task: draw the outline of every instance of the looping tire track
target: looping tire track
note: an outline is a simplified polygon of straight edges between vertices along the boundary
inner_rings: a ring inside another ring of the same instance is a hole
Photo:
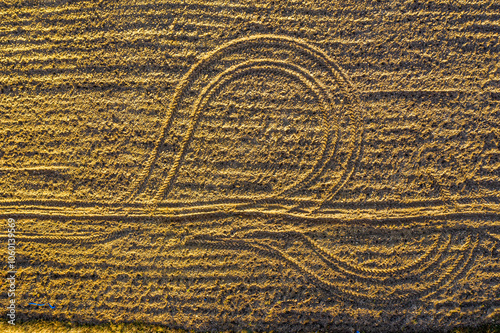
[[[332,99],[327,88],[306,69],[290,63],[267,59],[247,61],[231,67],[221,73],[204,88],[194,105],[190,119],[189,128],[165,180],[154,196],[152,203],[157,206],[170,191],[192,138],[201,112],[213,93],[234,77],[255,71],[279,71],[296,78],[314,92],[322,106],[324,136],[321,143],[319,158],[314,161],[314,165],[303,177],[279,192],[264,199],[271,201],[280,199],[308,185],[324,172],[327,162],[333,158],[336,149],[338,124],[330,124]],[[479,241],[478,233],[469,236],[461,251],[444,272],[436,279],[409,292],[398,293],[395,291],[384,296],[359,293],[331,280],[326,279],[295,258],[276,247],[260,242],[252,237],[265,235],[274,238],[285,233],[256,231],[245,234],[242,239],[201,236],[188,240],[182,244],[226,250],[249,250],[263,256],[268,256],[287,263],[328,290],[332,291],[342,297],[386,303],[410,301],[416,297],[427,298],[448,286],[469,268],[474,258],[474,253]],[[246,45],[250,44],[285,47],[307,55],[328,68],[337,81],[339,87],[349,98],[347,105],[360,108],[361,102],[352,84],[340,68],[322,51],[304,41],[287,37],[268,35],[257,35],[252,37],[235,40],[220,47],[207,55],[192,67],[177,86],[155,146],[142,172],[126,192],[113,203],[128,203],[138,196],[150,175],[160,152],[160,147],[165,139],[177,108],[187,87],[191,84],[207,64]],[[440,242],[442,235],[416,260],[401,267],[393,268],[368,268],[343,260],[329,251],[304,233],[294,231],[286,233],[299,240],[313,251],[333,270],[368,282],[373,281],[377,283],[398,280],[392,275],[401,274],[416,276],[441,264],[440,260],[450,247],[451,235],[444,244]],[[350,110],[349,116],[354,124],[355,133],[351,135],[349,144],[350,150],[340,178],[335,183],[331,184],[328,192],[312,210],[317,210],[327,201],[333,198],[349,179],[355,170],[355,165],[359,158],[362,147],[363,135],[360,112]],[[94,235],[56,235],[38,236],[20,235],[15,237],[23,241],[34,242],[85,243],[101,243],[117,239],[133,229],[125,229],[109,233]],[[490,237],[498,241],[499,235],[488,233]],[[261,199],[254,196],[246,199]],[[2,239],[8,236],[0,235]]]
[[[154,201],[157,203],[161,201],[162,197],[167,196],[172,186],[185,152],[191,140],[201,112],[215,91],[217,91],[224,85],[235,77],[260,71],[267,72],[276,71],[297,79],[313,91],[323,107],[323,130],[325,134],[323,138],[319,154],[319,158],[315,161],[313,168],[294,184],[284,189],[275,196],[278,196],[304,185],[304,183],[312,181],[324,168],[325,162],[329,160],[333,154],[333,150],[325,159],[324,155],[327,148],[329,139],[331,135],[328,124],[329,113],[332,102],[327,95],[326,88],[305,69],[290,63],[268,59],[260,59],[247,61],[232,67],[218,75],[201,93],[193,109],[194,110],[191,116],[190,127],[181,145],[180,151],[177,156],[167,178],[155,196]]]
[[[238,239],[224,238],[204,235],[185,241],[183,245],[188,246],[190,245],[205,248],[212,248],[222,250],[247,250],[252,251],[262,256],[267,256],[282,261],[286,262],[303,273],[307,277],[317,282],[319,285],[340,297],[346,297],[355,300],[375,301],[385,303],[394,303],[409,302],[413,301],[416,297],[427,298],[445,288],[455,281],[458,277],[469,269],[474,260],[474,253],[479,242],[479,236],[475,234],[468,236],[465,244],[457,257],[449,267],[439,275],[439,277],[431,282],[417,287],[412,291],[400,293],[393,292],[384,296],[365,294],[342,287],[342,284],[323,278],[300,262],[283,251],[275,247],[255,241],[249,241]],[[445,245],[448,247],[449,243]]]
[[[467,236],[467,240],[455,256],[452,263],[443,263],[446,251],[450,249],[451,233],[445,242],[440,234],[435,242],[416,260],[401,267],[384,269],[367,268],[342,259],[329,251],[303,232],[294,230],[282,232],[263,231],[249,230],[240,235],[236,232],[236,237],[222,237],[206,235],[197,235],[189,237],[183,242],[172,245],[173,247],[194,245],[198,247],[240,251],[246,249],[262,255],[286,262],[322,287],[340,296],[358,300],[366,300],[388,302],[407,302],[418,296],[428,297],[449,285],[468,269],[474,260],[474,252],[481,237],[477,231]],[[421,274],[436,276],[435,280],[427,277],[425,282],[421,286],[410,292],[398,292],[394,291],[385,295],[369,295],[351,290],[345,285],[319,275],[317,271],[310,269],[305,263],[273,245],[263,243],[261,239],[278,240],[286,237],[299,241],[317,255],[325,263],[328,268],[324,273],[332,270],[344,276],[354,278],[359,282],[382,285],[393,283],[408,279],[409,276],[417,277]],[[44,236],[18,235],[17,239],[28,242],[36,242],[73,243],[77,244],[88,243],[103,243],[119,238],[136,229],[128,228],[98,235],[50,235]],[[484,231],[484,236],[494,238],[488,231]],[[4,233],[0,238],[8,238]],[[448,267],[443,271],[443,264]]]
[[[334,267],[344,273],[365,279],[367,275],[374,276],[381,280],[384,279],[392,279],[394,274],[399,274],[406,273],[409,275],[416,275],[425,270],[439,259],[445,250],[449,247],[451,240],[451,236],[444,242],[440,242],[441,234],[436,240],[431,247],[429,247],[425,253],[416,260],[400,267],[380,269],[374,268],[368,268],[357,265],[344,260],[333,254],[305,234],[295,231],[279,232],[256,231],[244,235],[245,238],[261,235],[266,235],[274,238],[277,236],[285,234],[290,235],[294,238],[302,240],[304,245],[306,244],[326,261],[330,263]],[[426,261],[423,266],[413,271],[411,270],[423,262]],[[430,258],[432,260],[426,260]],[[439,248],[439,250],[435,252]]]
[[[154,148],[143,170],[136,180],[122,196],[114,201],[128,203],[138,196],[145,185],[153,170],[153,166],[159,155],[161,145],[165,139],[185,90],[190,86],[207,65],[227,55],[252,46],[266,47],[267,46],[290,50],[314,60],[318,64],[326,68],[346,98],[346,104],[348,108],[348,114],[355,132],[350,135],[349,152],[345,163],[342,168],[342,173],[338,180],[329,185],[329,190],[316,209],[320,207],[325,201],[330,199],[343,187],[354,171],[355,163],[359,157],[362,140],[361,114],[359,109],[361,102],[353,85],[338,65],[321,50],[305,41],[299,39],[275,35],[254,35],[254,36],[238,39],[223,45],[205,56],[188,71],[176,88],[168,109],[167,115]],[[167,178],[155,195],[152,202],[155,207],[163,199],[165,191],[168,193],[182,160],[184,148],[176,156]],[[192,115],[188,133],[183,139],[182,148],[187,145],[194,129],[197,112],[196,107]],[[337,139],[330,143],[326,143],[326,147],[331,145],[329,159],[335,152]],[[292,188],[296,190],[305,185],[298,182],[284,191],[290,193]],[[338,123],[324,123],[324,127],[332,127],[338,132]],[[312,179],[322,173],[323,168],[319,168]],[[326,88],[326,99],[331,100],[331,96]],[[277,195],[270,195],[269,200],[279,196]],[[326,148],[324,142],[322,149]]]

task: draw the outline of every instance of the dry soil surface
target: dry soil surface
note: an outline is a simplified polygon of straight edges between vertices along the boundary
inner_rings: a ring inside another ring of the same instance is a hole
[[[85,323],[142,321],[191,330],[234,330],[313,331],[317,330],[412,331],[491,323],[500,310],[500,2],[494,1],[133,1],[26,1],[0,2],[0,217],[2,221],[0,255],[7,273],[7,218],[16,220],[16,320],[53,319]],[[1,283],[2,316],[7,315],[8,283]]]

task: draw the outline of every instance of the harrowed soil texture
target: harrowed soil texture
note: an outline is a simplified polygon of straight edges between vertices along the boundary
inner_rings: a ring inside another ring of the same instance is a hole
[[[456,327],[493,324],[500,313],[500,3],[493,1],[103,1],[24,1],[0,3],[0,220],[16,220],[16,320],[44,319],[96,324],[139,322],[195,331],[338,331],[343,332],[448,331]],[[0,257],[7,258],[7,223],[2,223]],[[1,299],[8,300],[8,283],[0,284]],[[5,318],[8,310],[3,305],[0,314]],[[31,305],[49,303],[56,307]]]

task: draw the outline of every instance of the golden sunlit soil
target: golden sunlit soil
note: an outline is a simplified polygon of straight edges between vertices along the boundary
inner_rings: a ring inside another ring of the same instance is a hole
[[[141,323],[114,324],[112,323],[93,325],[83,324],[77,324],[69,322],[47,321],[38,320],[21,323],[14,326],[10,325],[5,321],[0,321],[0,329],[5,333],[31,332],[48,333],[57,333],[61,332],[70,333],[83,333],[106,332],[112,333],[119,332],[155,332],[178,333],[187,333],[188,331],[177,329],[172,329],[157,325],[149,325]],[[481,325],[481,326],[462,328],[456,328],[450,331],[450,333],[496,333],[500,332],[500,325]],[[252,333],[248,330],[244,329],[237,332],[240,333]]]
[[[166,1],[17,1],[0,3],[0,180],[1,258],[7,258],[8,218],[16,220],[16,320],[46,319],[90,324],[140,322],[163,325],[174,329],[216,331],[238,330],[277,331],[357,330],[370,332],[439,330],[493,323],[500,310],[500,3],[495,1]],[[9,283],[1,283],[2,316],[6,319]]]

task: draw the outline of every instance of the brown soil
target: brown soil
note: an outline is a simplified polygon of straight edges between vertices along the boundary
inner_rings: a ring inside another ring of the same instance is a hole
[[[216,1],[17,1],[0,5],[0,218],[17,220],[17,320],[46,319],[92,323],[137,321],[189,330],[342,331],[421,331],[491,323],[500,312],[500,68],[499,63],[500,3],[493,1]],[[7,258],[7,224],[2,223],[0,257]],[[2,283],[0,295],[7,300],[8,283]],[[29,302],[55,304],[54,309]]]

